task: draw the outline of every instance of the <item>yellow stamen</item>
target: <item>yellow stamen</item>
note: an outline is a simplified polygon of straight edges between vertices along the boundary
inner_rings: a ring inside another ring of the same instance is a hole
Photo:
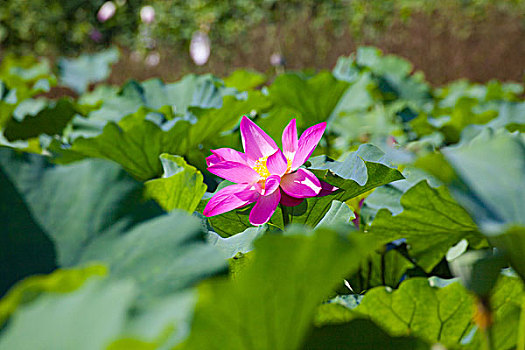
[[[267,158],[269,157],[260,157],[255,163],[253,167],[253,168],[261,177],[260,181],[259,182],[264,190],[265,186],[266,178],[270,176],[271,175],[267,167]],[[285,173],[289,173],[291,169],[292,164],[292,160],[286,158],[287,160],[287,169]]]
[[[266,179],[269,175],[270,177],[270,172],[268,171],[266,163],[268,157],[261,157],[256,161],[254,166],[253,169],[264,179]]]

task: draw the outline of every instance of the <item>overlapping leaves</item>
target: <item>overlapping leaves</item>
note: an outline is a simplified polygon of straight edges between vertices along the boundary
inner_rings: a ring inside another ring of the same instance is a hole
[[[325,297],[344,275],[356,269],[359,261],[373,245],[359,237],[342,238],[335,232],[328,230],[319,230],[314,236],[266,236],[257,243],[254,258],[235,280],[209,282],[199,288],[200,298],[195,311],[192,332],[189,338],[179,349],[222,349],[226,348],[245,349],[295,349],[300,346],[310,326],[316,306]]]
[[[410,253],[416,263],[428,272],[439,262],[451,247],[463,239],[468,239],[473,247],[478,247],[483,241],[483,237],[479,234],[476,226],[468,214],[450,195],[445,188],[432,189],[426,181],[422,181],[408,190],[401,198],[401,203],[404,212],[394,216],[386,209],[379,210],[370,228],[372,234],[385,243],[399,239],[404,238],[410,246]]]
[[[48,264],[69,267],[94,261],[106,263],[111,268],[113,278],[131,278],[141,286],[140,295],[146,297],[161,295],[183,289],[201,278],[222,271],[225,266],[221,254],[212,247],[204,244],[199,220],[177,210],[165,215],[153,201],[143,201],[143,185],[132,179],[117,165],[101,160],[87,160],[66,166],[51,166],[40,156],[20,156],[9,150],[1,150],[0,165],[1,172],[13,186],[11,187],[21,202],[19,210],[26,210],[19,215],[30,215],[39,231],[23,231],[24,226],[8,225],[7,230],[2,232],[2,238],[19,241],[19,253],[32,247],[38,251],[32,252],[41,259],[48,257]],[[7,271],[14,269],[19,262],[18,255],[9,257],[4,266]],[[50,240],[53,244],[42,244],[33,247],[35,237],[45,242]],[[51,258],[56,253],[56,262]],[[26,268],[32,268],[29,261]],[[40,268],[44,270],[46,265],[42,264]],[[6,202],[10,197],[2,197]],[[30,271],[29,273],[48,271]]]
[[[113,122],[108,122],[100,135],[93,137],[80,137],[76,138],[70,148],[65,146],[57,146],[52,149],[57,155],[57,162],[66,163],[87,157],[103,158],[114,161],[120,164],[137,179],[144,180],[150,179],[161,175],[161,164],[158,158],[163,153],[186,155],[200,146],[203,142],[211,137],[234,127],[242,115],[249,112],[253,109],[257,110],[264,109],[267,103],[260,93],[255,93],[246,100],[238,100],[231,96],[226,97],[223,102],[223,107],[219,109],[194,109],[193,112],[196,116],[196,121],[192,123],[186,120],[179,120],[174,123],[159,123],[154,121],[155,113],[149,113],[146,108],[141,108],[135,113],[125,117],[117,123]]]
[[[121,88],[103,85],[73,101],[31,97],[55,84],[48,65],[25,59],[5,59],[0,70],[0,109],[1,143],[16,149],[54,155],[55,166],[42,157],[0,148],[0,269],[2,294],[25,276],[50,273],[20,282],[0,302],[0,323],[7,320],[0,336],[0,349],[33,348],[95,348],[124,349],[185,348],[310,349],[427,348],[438,342],[449,348],[485,348],[491,333],[494,349],[509,349],[524,344],[523,284],[509,268],[502,276],[499,268],[511,265],[522,278],[525,247],[523,185],[525,181],[522,86],[492,82],[483,85],[460,82],[437,89],[430,88],[408,62],[372,48],[361,48],[355,56],[340,59],[332,74],[287,73],[278,76],[267,88],[254,92],[268,77],[240,70],[223,81],[210,75],[190,75],[169,85],[156,78],[142,83],[131,81]],[[339,189],[322,197],[306,199],[299,207],[278,208],[269,224],[255,228],[248,225],[247,207],[208,219],[192,211],[203,208],[204,180],[213,190],[217,179],[199,172],[211,147],[239,147],[238,118],[247,113],[271,135],[278,138],[284,124],[296,116],[302,129],[320,121],[329,121],[328,131],[315,154],[307,166],[318,178]],[[460,141],[415,162],[444,182],[406,181],[389,160],[403,163],[429,151]],[[90,70],[89,59],[64,81],[80,91],[109,72]],[[457,273],[473,295],[455,282],[413,276],[447,275]],[[230,258],[231,276],[204,282],[197,290],[188,290],[202,279],[224,271]],[[366,140],[385,146],[386,154],[373,145],[350,148]],[[364,198],[376,187],[361,210],[349,201]],[[359,233],[351,222],[355,211],[359,214]],[[487,334],[483,330],[486,319],[495,321]],[[492,264],[480,274],[479,264]],[[454,268],[463,263],[464,272]]]
[[[392,336],[413,336],[430,343],[439,343],[451,348],[479,349],[488,345],[485,332],[477,327],[475,320],[483,316],[483,309],[477,309],[476,300],[459,282],[435,279],[414,278],[403,282],[397,290],[381,287],[373,288],[354,304],[345,304],[336,302],[320,305],[315,321],[319,327],[336,326],[342,332],[356,320],[365,318],[373,321]],[[493,345],[493,349],[506,349],[514,347],[518,340],[517,324],[524,294],[523,283],[518,278],[501,275],[494,291],[490,296],[490,305],[492,305],[493,319],[492,337],[497,340]],[[350,333],[337,336],[351,342]]]
[[[448,184],[453,194],[472,216],[480,228],[488,237],[489,241],[503,249],[508,255],[514,267],[521,275],[525,276],[523,268],[524,234],[524,200],[525,196],[522,186],[516,185],[525,182],[525,145],[522,135],[517,133],[511,134],[504,130],[496,131],[485,129],[472,139],[454,147],[450,147],[443,150],[443,156],[435,155],[420,159],[419,164],[434,172]],[[436,167],[447,170],[436,173]]]

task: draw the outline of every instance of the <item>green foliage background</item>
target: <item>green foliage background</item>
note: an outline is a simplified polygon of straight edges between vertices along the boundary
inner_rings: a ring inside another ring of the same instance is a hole
[[[103,83],[118,52],[114,49],[63,61],[56,75],[46,60],[8,56],[0,66],[0,309],[0,349],[339,349],[431,349],[439,345],[451,349],[512,349],[525,347],[525,211],[525,107],[523,84],[492,81],[482,85],[463,80],[438,87],[431,86],[410,62],[372,47],[360,47],[353,55],[340,57],[332,71],[286,71],[274,77],[242,69],[223,80],[210,74],[186,76],[172,83],[154,79],[114,86]],[[230,184],[207,172],[205,159],[211,149],[222,147],[241,149],[239,120],[246,114],[277,140],[292,117],[297,119],[299,133],[315,123],[327,121],[327,130],[306,166],[321,180],[339,188],[326,196],[310,198],[295,207],[279,207],[267,224],[253,228],[248,221],[249,206],[207,219],[201,214],[212,193]],[[70,87],[80,96],[54,99],[45,94],[57,87]]]
[[[130,47],[142,47],[142,32],[146,26],[140,22],[139,13],[141,6],[152,5],[156,11],[156,20],[148,29],[156,40],[162,44],[177,49],[186,47],[194,31],[201,29],[208,31],[213,41],[227,44],[238,43],[246,32],[261,23],[271,24],[283,21],[299,23],[302,18],[310,18],[316,26],[329,25],[335,33],[349,29],[357,39],[369,39],[380,35],[394,23],[410,21],[413,14],[420,13],[446,15],[447,20],[452,21],[453,35],[468,36],[472,29],[472,25],[481,21],[491,12],[498,12],[516,17],[525,10],[524,2],[517,0],[508,1],[496,0],[456,1],[450,0],[436,2],[430,1],[399,0],[391,1],[371,0],[302,1],[290,0],[281,1],[273,0],[239,0],[217,1],[213,0],[181,1],[177,0],[169,1],[116,0],[117,8],[115,16],[103,24],[96,20],[96,13],[104,1],[57,0],[45,1],[4,0],[0,9],[0,44],[4,49],[25,53],[47,54],[59,52],[65,54],[102,47],[111,42]],[[103,40],[98,44],[90,39],[90,32],[95,29],[103,33]]]

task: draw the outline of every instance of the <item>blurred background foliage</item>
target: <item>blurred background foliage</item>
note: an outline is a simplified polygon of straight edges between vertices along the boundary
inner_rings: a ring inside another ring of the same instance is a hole
[[[119,45],[124,53],[111,78],[117,84],[131,76],[141,80],[155,76],[162,76],[172,80],[196,69],[187,52],[194,32],[202,32],[209,36],[212,54],[206,66],[201,69],[224,77],[237,67],[249,67],[263,72],[271,69],[270,56],[278,53],[289,68],[332,68],[339,56],[348,54],[361,44],[374,45],[389,53],[394,53],[408,58],[414,62],[416,68],[425,71],[431,83],[441,83],[462,77],[483,82],[492,78],[522,80],[521,58],[525,53],[525,45],[522,39],[525,29],[525,2],[518,0],[448,0],[438,1],[398,0],[389,1],[371,0],[339,0],[331,1],[309,0],[226,0],[165,1],[121,0],[109,1],[99,0],[84,1],[76,0],[3,0],[0,9],[0,55],[10,52],[53,57],[61,55],[74,56],[84,52],[97,51],[112,44]],[[145,5],[154,8],[154,18],[142,21],[140,13]],[[104,21],[99,17],[101,8],[110,1],[114,10]]]

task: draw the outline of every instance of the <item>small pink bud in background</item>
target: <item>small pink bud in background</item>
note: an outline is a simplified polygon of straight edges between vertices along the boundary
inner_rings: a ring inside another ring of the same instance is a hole
[[[281,54],[277,53],[273,53],[270,58],[270,62],[272,66],[277,67],[286,65],[285,64],[285,60],[283,56]]]
[[[150,66],[151,67],[157,66],[160,62],[160,54],[157,52],[152,52],[146,57],[145,61],[146,65]]]
[[[106,1],[100,8],[97,14],[97,18],[99,22],[104,22],[113,17],[116,11],[116,7],[115,3],[111,1]]]
[[[155,18],[155,11],[153,7],[149,5],[141,8],[140,13],[140,17],[142,22],[146,24],[150,24],[150,23],[154,22]]]
[[[207,34],[203,32],[198,31],[193,34],[190,45],[190,55],[195,64],[199,65],[199,66],[203,65],[208,61],[211,51],[209,38]]]

